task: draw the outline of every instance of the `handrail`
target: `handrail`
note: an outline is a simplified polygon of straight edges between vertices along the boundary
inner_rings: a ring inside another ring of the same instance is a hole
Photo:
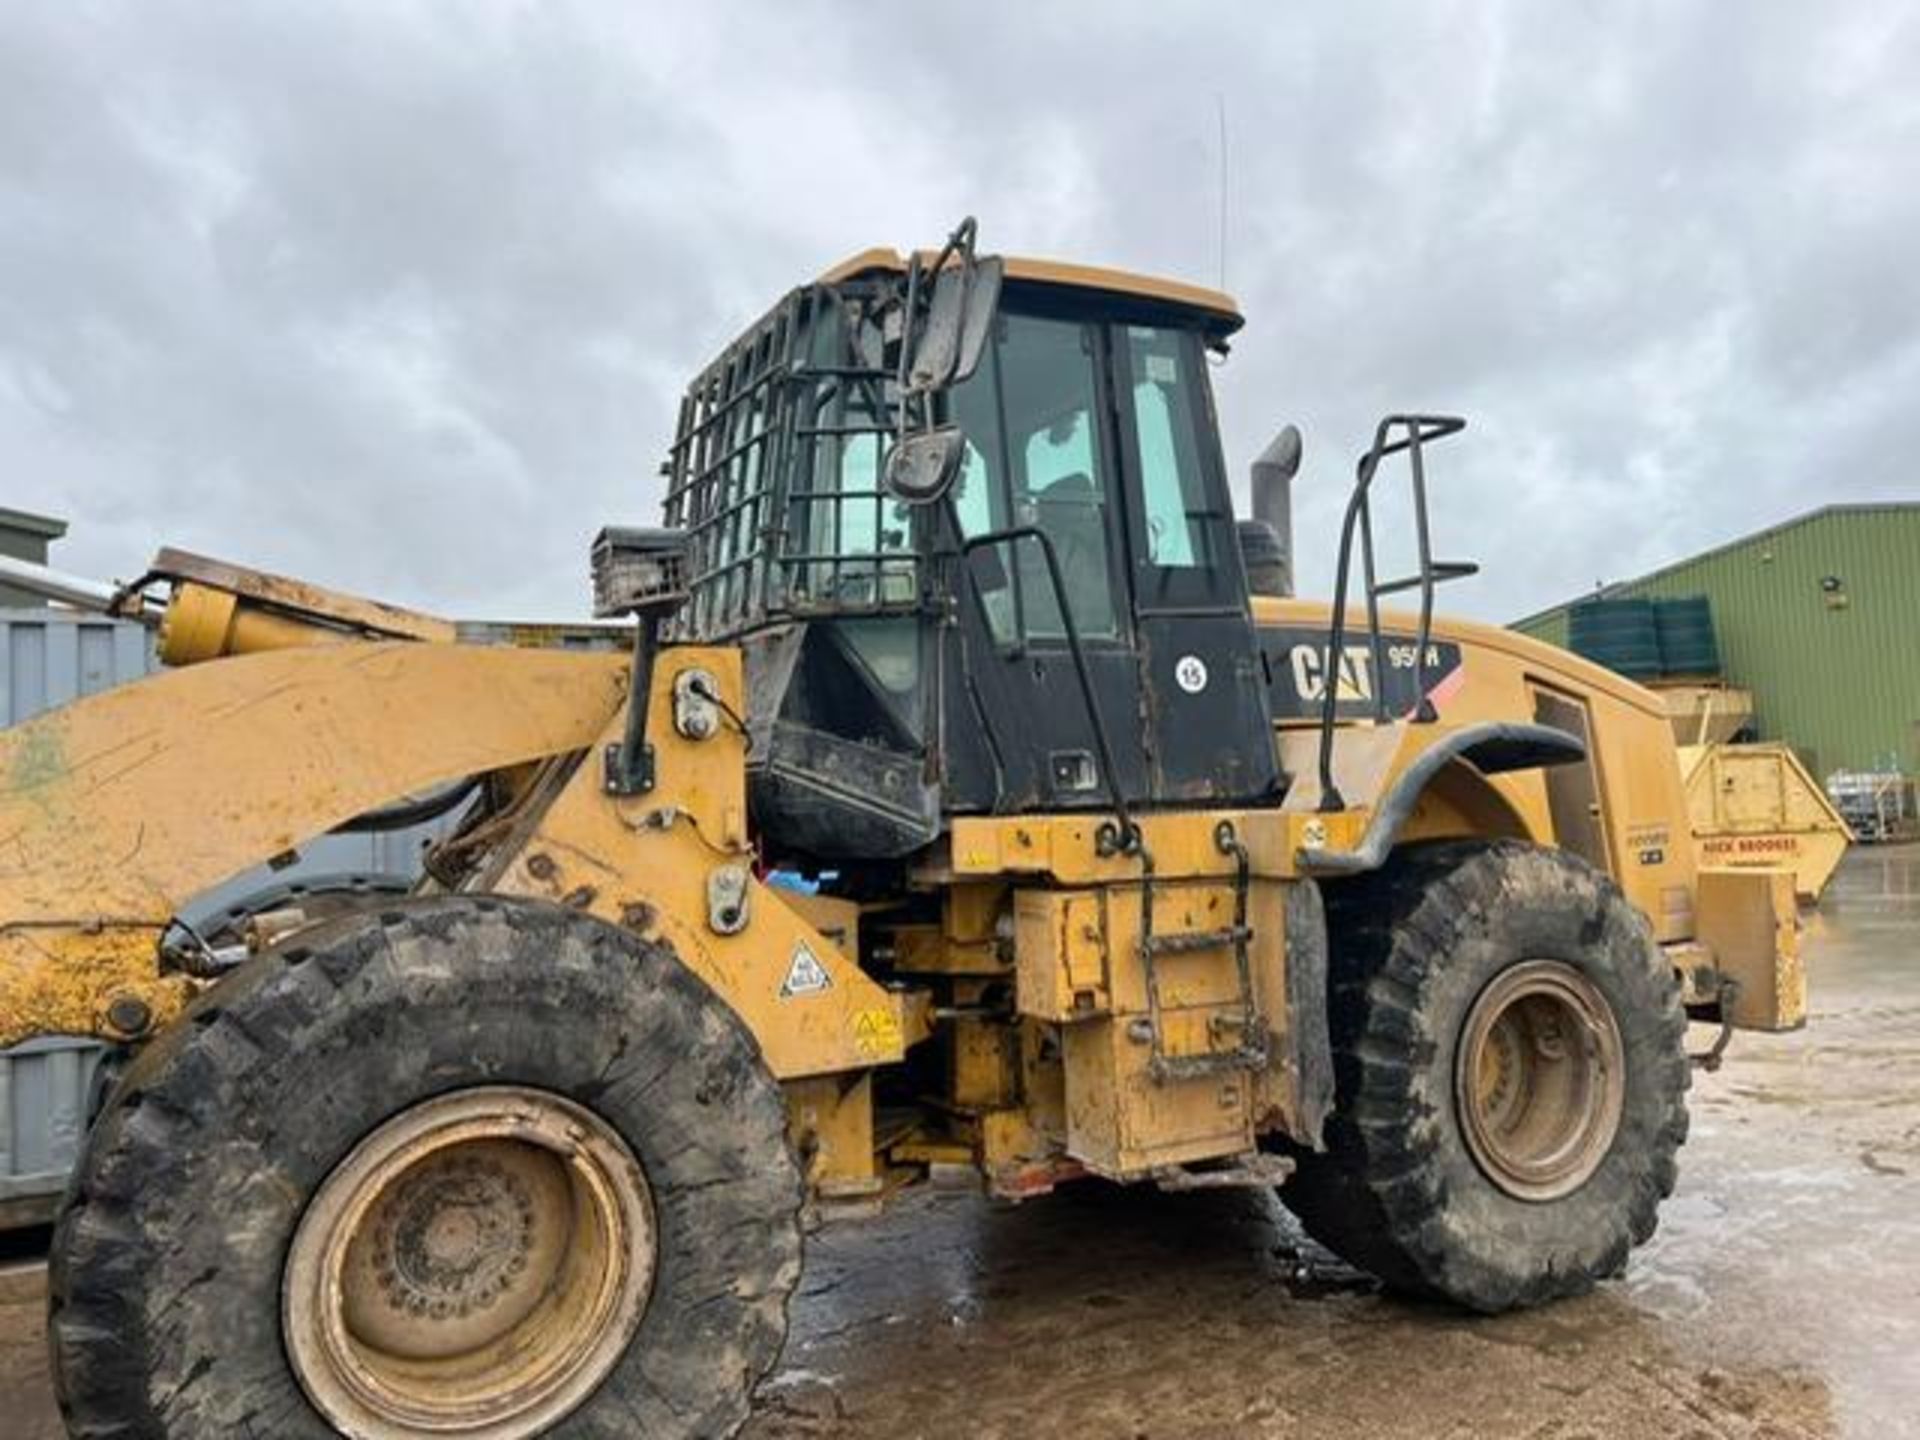
[[[1360,534],[1369,642],[1372,658],[1377,719],[1388,720],[1378,599],[1383,594],[1419,586],[1420,606],[1414,661],[1415,721],[1430,722],[1437,716],[1427,695],[1426,665],[1431,629],[1435,584],[1476,572],[1474,566],[1432,561],[1423,451],[1426,442],[1444,438],[1465,429],[1465,419],[1448,416],[1400,414],[1384,417],[1377,426],[1372,444],[1357,465],[1356,483],[1343,518],[1326,660],[1319,749],[1320,809],[1332,813],[1346,808],[1333,776],[1332,760],[1340,678],[1346,634],[1346,609],[1356,525]],[[1369,492],[1382,460],[1402,452],[1409,454],[1419,568],[1417,576],[1381,584],[1376,576]],[[1396,428],[1405,432],[1399,439],[1390,439]]]

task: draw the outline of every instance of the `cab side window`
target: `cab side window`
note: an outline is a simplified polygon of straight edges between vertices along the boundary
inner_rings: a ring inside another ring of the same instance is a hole
[[[1131,433],[1143,533],[1137,544],[1137,569],[1144,603],[1191,603],[1202,598],[1200,587],[1213,588],[1207,579],[1228,571],[1231,557],[1224,552],[1232,537],[1230,518],[1213,499],[1204,446],[1210,426],[1204,360],[1196,338],[1188,332],[1128,325],[1124,332]]]
[[[1093,326],[1010,313],[1001,317],[995,347],[975,375],[952,395],[952,413],[967,436],[969,449],[953,500],[964,532],[970,537],[1008,526],[1032,526],[1052,541],[1076,627],[1085,638],[1117,637],[1119,606],[1111,559],[1109,504],[1111,467],[1098,436],[1097,342]],[[1032,540],[975,553],[974,573],[996,640],[1062,638],[1066,632],[1043,553]]]
[[[1015,522],[1039,528],[1053,543],[1076,626],[1085,638],[1115,637],[1118,609],[1109,549],[1109,472],[1098,436],[1097,348],[1094,328],[1065,321],[1010,315],[1000,339],[1000,358],[1003,374],[1003,423],[1014,465],[1011,474]],[[1024,632],[1028,637],[1059,637],[1066,633],[1041,550],[1030,542],[1017,547]]]

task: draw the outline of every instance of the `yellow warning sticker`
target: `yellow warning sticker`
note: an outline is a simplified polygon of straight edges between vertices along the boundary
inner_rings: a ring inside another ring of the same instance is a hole
[[[877,1058],[891,1055],[900,1049],[903,1034],[898,1019],[891,1010],[874,1008],[855,1012],[852,1022],[856,1050],[864,1056]]]

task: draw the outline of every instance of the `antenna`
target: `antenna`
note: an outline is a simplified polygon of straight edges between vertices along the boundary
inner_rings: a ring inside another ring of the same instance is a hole
[[[1219,288],[1224,291],[1227,285],[1228,185],[1228,142],[1226,109],[1224,93],[1217,91],[1215,95],[1218,128],[1219,194],[1219,217],[1218,252]]]

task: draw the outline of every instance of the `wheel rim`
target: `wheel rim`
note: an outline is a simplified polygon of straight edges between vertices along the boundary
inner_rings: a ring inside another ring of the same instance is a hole
[[[1487,985],[1467,1015],[1456,1060],[1456,1102],[1468,1146],[1481,1170],[1504,1192],[1530,1202],[1553,1200],[1577,1190],[1600,1167],[1617,1133],[1624,1102],[1625,1068],[1619,1028],[1610,1003],[1592,982],[1565,962],[1534,959],[1508,968]]]
[[[593,1112],[550,1092],[518,1087],[485,1087],[439,1096],[403,1111],[370,1134],[322,1183],[296,1230],[283,1277],[283,1331],[294,1370],[314,1405],[345,1435],[370,1438],[422,1432],[481,1440],[519,1440],[551,1426],[589,1396],[623,1355],[645,1313],[656,1265],[655,1213],[645,1174],[620,1136]]]

